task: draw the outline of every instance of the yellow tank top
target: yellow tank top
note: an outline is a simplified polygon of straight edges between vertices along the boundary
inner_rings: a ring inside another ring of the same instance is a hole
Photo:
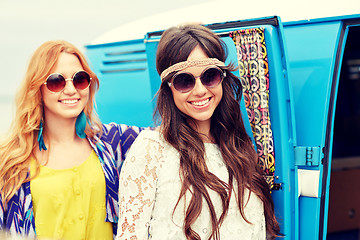
[[[100,162],[95,152],[93,150],[87,160],[80,165],[71,168],[58,170],[41,166],[39,175],[34,179],[30,183],[34,211],[36,232],[38,239],[58,239],[67,240],[94,239],[98,240],[113,239],[112,224],[105,221],[106,214],[105,191],[106,193],[105,179]],[[33,164],[31,167],[31,174],[35,174],[35,168]]]

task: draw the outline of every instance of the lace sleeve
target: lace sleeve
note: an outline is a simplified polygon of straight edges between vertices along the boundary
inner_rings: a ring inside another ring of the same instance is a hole
[[[142,239],[148,239],[148,228],[155,199],[156,189],[156,185],[158,173],[161,167],[162,151],[163,148],[160,143],[150,138],[144,137],[145,134],[141,133],[135,141],[130,150],[120,174],[119,193],[119,215],[117,240]]]

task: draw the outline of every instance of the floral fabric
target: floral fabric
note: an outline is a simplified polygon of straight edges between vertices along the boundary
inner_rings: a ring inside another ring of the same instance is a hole
[[[236,47],[240,76],[243,88],[243,94],[247,113],[255,140],[257,152],[259,157],[259,164],[262,168],[266,176],[266,180],[272,189],[274,183],[275,161],[274,143],[269,112],[269,69],[266,44],[265,43],[265,39],[264,28],[250,28],[231,32],[230,36],[233,40]]]

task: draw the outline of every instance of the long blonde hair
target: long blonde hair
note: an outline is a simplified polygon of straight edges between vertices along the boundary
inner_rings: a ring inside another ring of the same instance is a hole
[[[37,144],[37,139],[40,122],[43,118],[43,107],[42,96],[40,88],[54,68],[60,53],[64,52],[75,55],[79,60],[84,70],[90,74],[92,81],[89,90],[89,101],[83,110],[89,121],[85,130],[86,135],[91,138],[101,133],[101,124],[94,109],[95,97],[95,93],[98,89],[99,85],[99,80],[91,70],[84,56],[74,45],[62,40],[44,42],[34,53],[30,60],[28,68],[22,83],[16,97],[16,112],[15,117],[7,136],[0,145],[0,182],[1,198],[4,208],[8,202],[14,195],[23,183],[32,180],[28,174],[31,156]]]

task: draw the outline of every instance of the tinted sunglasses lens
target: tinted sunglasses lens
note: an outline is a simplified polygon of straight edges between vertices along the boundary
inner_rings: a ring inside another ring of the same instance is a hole
[[[54,73],[56,74],[52,74],[47,78],[46,83],[46,85],[49,90],[53,92],[58,92],[62,90],[65,87],[66,83],[64,77],[60,74]]]
[[[76,89],[83,90],[87,88],[89,86],[90,82],[90,77],[88,73],[84,71],[80,71],[75,74],[73,78],[73,83]]]
[[[207,87],[214,87],[218,85],[222,80],[223,78],[223,74],[221,70],[217,68],[209,68],[202,74],[201,79],[203,85]]]
[[[185,92],[189,91],[193,88],[195,84],[195,80],[193,76],[187,73],[180,73],[173,78],[173,85],[176,90],[181,92]]]

